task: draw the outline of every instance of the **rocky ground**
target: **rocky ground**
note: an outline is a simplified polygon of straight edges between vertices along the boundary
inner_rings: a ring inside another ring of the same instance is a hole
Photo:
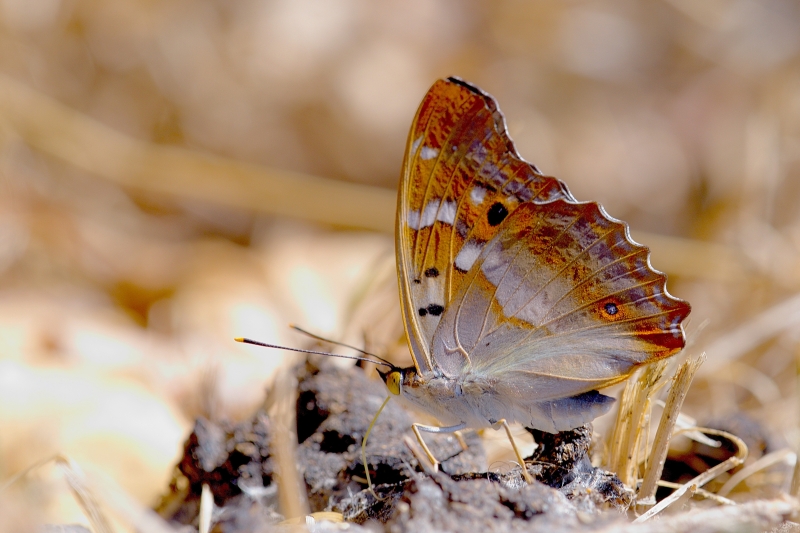
[[[477,433],[466,433],[467,450],[463,450],[453,435],[425,435],[434,456],[443,459],[440,473],[427,475],[404,442],[413,418],[398,402],[390,402],[377,421],[368,441],[367,454],[375,495],[368,490],[360,454],[363,435],[386,394],[382,384],[357,367],[343,369],[326,361],[308,362],[295,370],[299,385],[297,408],[297,467],[304,480],[311,512],[330,511],[341,513],[345,519],[373,531],[514,531],[545,527],[552,532],[599,528],[620,519],[633,495],[614,475],[591,466],[587,454],[591,440],[590,426],[555,435],[537,432],[533,435],[539,446],[528,460],[529,471],[538,481],[526,486],[519,470],[503,474],[487,471],[486,456]],[[199,419],[185,445],[185,453],[177,468],[169,490],[156,510],[171,523],[197,527],[202,485],[207,484],[215,498],[214,531],[229,533],[262,531],[285,519],[280,513],[276,463],[272,442],[276,425],[262,409],[250,419],[238,425]]]

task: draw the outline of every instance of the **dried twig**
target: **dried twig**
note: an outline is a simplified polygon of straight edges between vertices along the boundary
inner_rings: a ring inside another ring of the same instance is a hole
[[[96,533],[113,533],[113,529],[89,485],[85,475],[77,463],[68,457],[60,454],[38,461],[37,462],[13,476],[0,487],[0,493],[7,489],[33,471],[51,462],[55,463],[61,470],[68,485]]]
[[[714,375],[718,369],[741,357],[749,351],[771,338],[790,328],[796,328],[800,321],[800,294],[797,294],[763,311],[734,330],[723,335],[706,349],[709,358],[701,373],[704,376]]]
[[[297,469],[296,452],[297,443],[296,424],[297,379],[284,367],[276,376],[267,401],[270,406],[270,415],[275,428],[271,435],[271,445],[278,467],[276,474],[281,512],[288,519],[300,517],[308,515],[309,509],[306,494],[305,484],[300,477]]]
[[[93,174],[123,186],[154,193],[200,200],[261,213],[282,215],[317,222],[389,232],[393,232],[396,190],[322,178],[307,174],[264,167],[189,149],[143,142],[123,134],[7,76],[0,76],[0,114],[26,142],[36,149]],[[723,245],[641,232],[636,232],[637,241],[647,242],[662,269],[670,273],[719,281],[746,282],[748,273],[737,249]]]
[[[697,487],[694,494],[713,501],[722,505],[737,505],[734,501]],[[682,484],[663,480],[659,480],[657,484],[658,486],[667,488],[678,489],[682,487]]]
[[[152,510],[144,507],[133,499],[112,480],[99,473],[94,473],[91,477],[84,474],[81,468],[70,457],[60,454],[37,462],[14,476],[0,487],[0,493],[34,470],[53,461],[64,474],[64,478],[92,526],[94,533],[113,533],[113,529],[101,506],[103,502],[136,530],[154,533],[176,533],[174,529]]]
[[[661,476],[668,449],[669,443],[683,403],[697,368],[706,360],[704,354],[699,357],[683,362],[675,373],[666,403],[659,424],[649,457],[647,466],[638,495],[637,505],[654,505],[657,482]]]
[[[734,531],[738,533],[758,533],[771,530],[787,520],[800,510],[800,503],[796,499],[787,496],[772,500],[757,500],[737,505],[698,510],[672,515],[668,519],[650,521],[625,525],[619,523],[605,528],[596,533],[728,533]]]
[[[638,455],[642,441],[642,429],[646,426],[650,408],[650,399],[655,392],[663,383],[662,378],[669,361],[661,360],[653,363],[640,370],[637,376],[629,380],[620,400],[619,410],[609,446],[610,453],[607,463],[610,470],[616,473],[627,486],[635,486],[637,477],[636,470],[638,463]]]
[[[198,521],[198,533],[209,533],[211,528],[214,503],[213,494],[210,487],[207,483],[203,483],[201,491],[200,505]]]
[[[798,497],[798,494],[800,494],[800,457],[797,457],[795,463],[792,480],[791,483],[789,493],[792,497]]]
[[[698,429],[707,434],[713,435],[722,436],[728,439],[736,446],[737,450],[736,454],[715,466],[708,469],[683,485],[669,496],[657,504],[644,514],[638,517],[634,522],[637,523],[648,520],[658,514],[681,498],[683,494],[693,486],[701,487],[715,478],[722,473],[743,463],[747,456],[748,452],[746,444],[738,437],[727,432],[709,428],[692,428]]]
[[[23,139],[39,150],[123,186],[183,198],[192,198],[259,212],[295,217],[318,222],[391,232],[393,226],[397,191],[384,188],[330,180],[306,174],[273,169],[178,147],[142,142],[112,129],[6,76],[0,76],[0,115],[7,119]]]
[[[697,491],[698,489],[696,484],[691,485],[683,491],[679,498],[676,499],[671,505],[671,507],[676,513],[682,510],[684,507]]]
[[[110,523],[95,496],[95,493],[90,488],[85,476],[79,466],[68,457],[58,456],[55,459],[56,464],[60,467],[68,484],[74,495],[93,527],[95,533],[111,533],[114,531]]]
[[[717,492],[721,496],[726,496],[740,483],[754,473],[769,467],[777,463],[782,462],[794,454],[788,447],[765,455],[736,473],[728,480],[724,484]]]

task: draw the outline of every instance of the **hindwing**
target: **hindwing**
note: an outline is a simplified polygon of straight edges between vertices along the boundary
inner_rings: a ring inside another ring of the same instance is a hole
[[[625,224],[608,216],[598,204],[556,200],[546,204],[524,203],[503,224],[497,234],[483,249],[438,326],[432,346],[436,366],[447,375],[490,382],[498,395],[514,402],[563,398],[604,387],[626,378],[636,366],[674,354],[685,346],[681,323],[691,310],[689,304],[673,297],[665,290],[666,276],[650,267],[648,249],[631,241]]]

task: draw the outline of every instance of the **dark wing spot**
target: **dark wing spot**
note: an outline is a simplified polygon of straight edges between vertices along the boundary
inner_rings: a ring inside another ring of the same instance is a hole
[[[444,310],[444,307],[438,304],[431,304],[427,306],[427,312],[434,316],[438,316],[441,315]]]
[[[616,304],[615,303],[609,302],[604,305],[604,309],[605,313],[612,316],[617,314],[618,312],[618,308]]]
[[[419,308],[418,312],[420,316],[425,316],[428,314],[428,310],[425,308]]]
[[[418,284],[422,283],[420,279],[415,279],[414,278],[413,283]]]
[[[434,278],[439,276],[439,272],[437,268],[433,267],[424,271],[424,275],[429,278]]]
[[[496,226],[500,224],[507,216],[509,214],[507,209],[501,202],[497,202],[492,205],[488,211],[487,216],[488,221],[491,226]]]

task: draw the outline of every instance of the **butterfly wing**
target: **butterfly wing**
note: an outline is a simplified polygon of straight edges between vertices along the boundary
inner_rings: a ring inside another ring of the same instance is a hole
[[[423,375],[436,367],[430,348],[442,315],[463,284],[471,267],[489,241],[496,236],[504,220],[512,215],[518,207],[527,203],[549,202],[558,198],[573,200],[565,185],[555,178],[543,176],[534,166],[521,159],[507,133],[504,119],[494,99],[475,87],[455,78],[437,81],[422,101],[412,124],[403,165],[398,201],[396,232],[397,259],[403,317],[417,371]]]
[[[529,413],[538,402],[565,399],[622,381],[639,365],[674,354],[685,345],[681,322],[690,312],[689,304],[668,294],[665,275],[650,268],[648,249],[631,241],[626,225],[607,216],[598,204],[556,200],[546,204],[524,203],[504,221],[496,235],[483,249],[437,327],[432,346],[436,365],[448,376],[460,376],[488,387],[490,394],[504,401],[507,412]],[[538,427],[536,420],[518,420]]]

